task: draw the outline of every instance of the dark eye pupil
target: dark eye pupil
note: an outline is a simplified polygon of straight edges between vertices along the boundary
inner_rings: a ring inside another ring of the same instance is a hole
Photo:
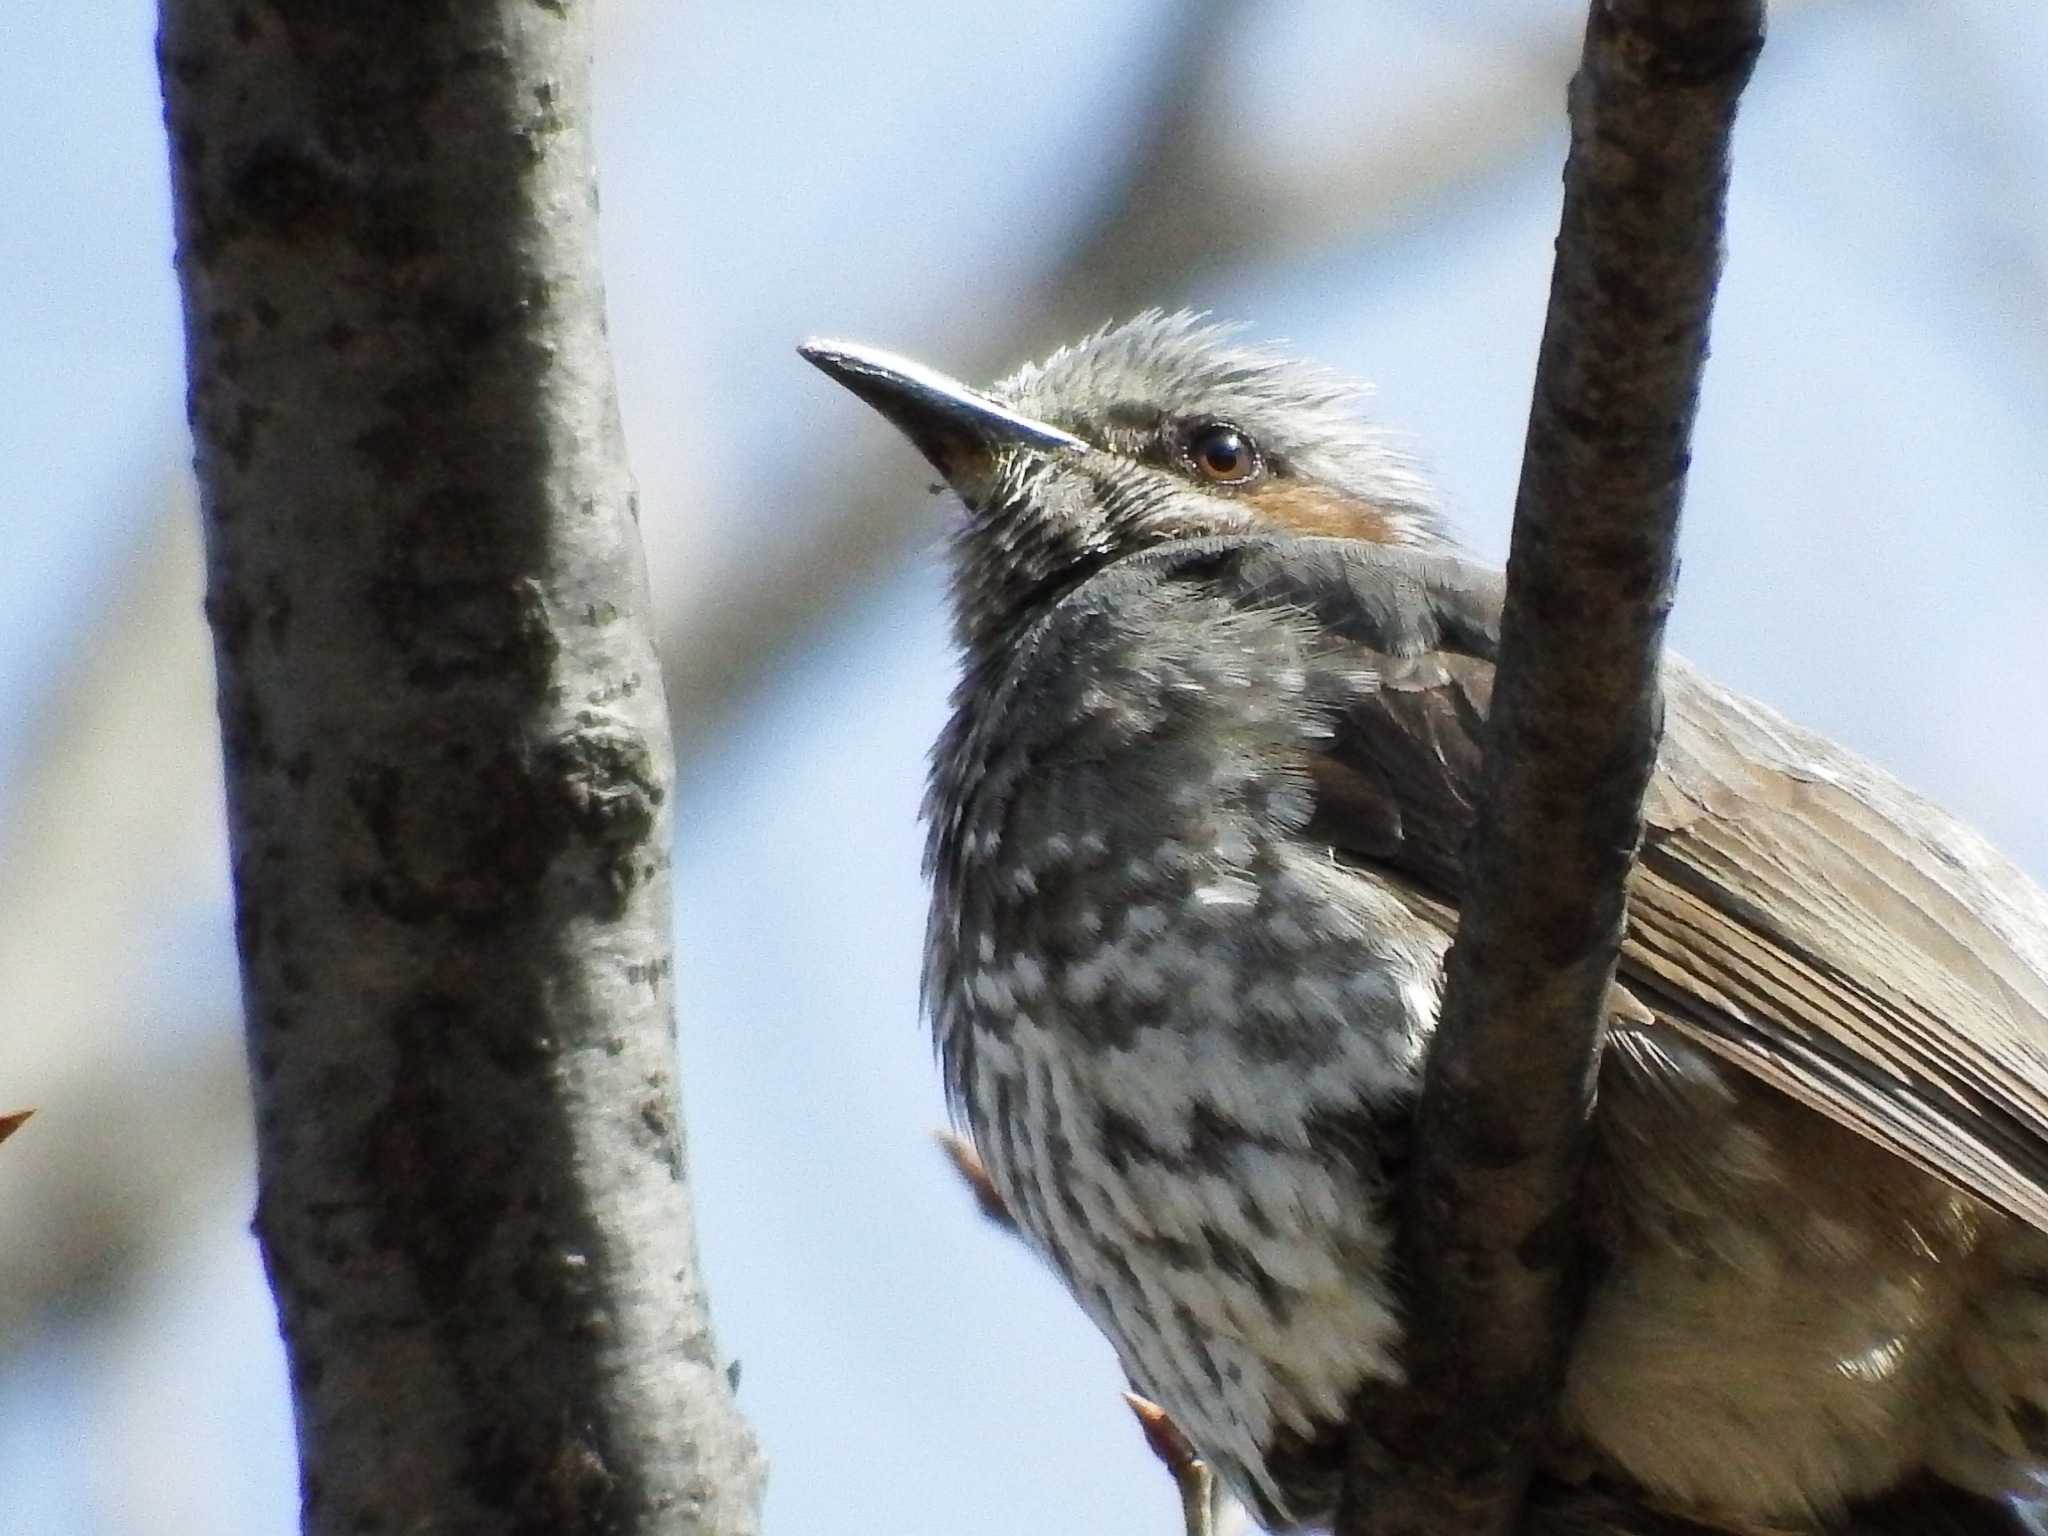
[[[1250,441],[1234,427],[1212,426],[1199,431],[1190,445],[1192,458],[1196,467],[1210,478],[1227,481],[1243,479],[1253,472],[1256,464],[1255,451]]]

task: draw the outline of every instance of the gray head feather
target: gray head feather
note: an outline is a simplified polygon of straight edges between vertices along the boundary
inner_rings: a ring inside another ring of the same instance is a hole
[[[954,584],[959,633],[970,654],[997,651],[1051,602],[1115,559],[1174,540],[1271,531],[1336,534],[1407,546],[1451,548],[1436,496],[1397,441],[1365,418],[1365,388],[1329,370],[1239,341],[1235,328],[1206,322],[1197,314],[1151,311],[1108,327],[1017,372],[987,392],[1005,406],[1081,439],[1085,451],[1051,451],[1013,442],[980,459],[946,466],[969,512],[954,546]],[[1189,442],[1204,429],[1222,423],[1254,444],[1259,473],[1241,485],[1206,482],[1189,459]]]
[[[1282,476],[1372,503],[1400,525],[1401,543],[1448,543],[1438,497],[1399,437],[1367,418],[1370,387],[1335,370],[1239,339],[1245,328],[1186,311],[1169,313],[1154,309],[1100,330],[1007,377],[990,392],[1017,409],[1115,451],[1142,451],[1141,434],[1167,421],[1224,420],[1250,434]]]

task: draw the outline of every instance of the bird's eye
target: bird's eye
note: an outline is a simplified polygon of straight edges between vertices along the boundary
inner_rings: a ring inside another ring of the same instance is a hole
[[[1188,464],[1200,478],[1219,484],[1241,484],[1256,476],[1261,466],[1259,452],[1252,439],[1238,429],[1225,423],[1208,423],[1195,428],[1187,438],[1185,451]]]

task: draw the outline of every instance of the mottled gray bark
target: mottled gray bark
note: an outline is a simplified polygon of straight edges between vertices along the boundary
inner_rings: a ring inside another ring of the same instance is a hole
[[[189,410],[203,504],[260,1174],[257,1226],[290,1357],[308,1532],[752,1532],[761,1470],[711,1338],[694,1250],[673,1062],[669,883],[670,743],[605,341],[590,134],[588,4],[358,5],[164,0],[160,41],[189,356]]]
[[[1717,276],[1734,109],[1762,41],[1763,0],[1594,0],[1570,103],[1572,131],[1560,235],[1512,536],[1500,669],[1491,707],[1483,787],[1439,1032],[1429,1061],[1405,1226],[1412,1389],[1361,1405],[1341,1529],[1343,1536],[1502,1535],[1517,1528],[1532,1464],[1553,1411],[1576,1311],[1577,1187],[1607,994],[1624,925],[1624,895],[1660,725],[1656,674],[1675,575],[1678,520]]]

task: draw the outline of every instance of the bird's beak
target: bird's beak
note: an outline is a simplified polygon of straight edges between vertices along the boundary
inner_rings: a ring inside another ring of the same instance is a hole
[[[813,338],[798,345],[799,354],[871,406],[902,431],[951,484],[967,496],[1005,448],[1020,447],[1052,452],[1083,450],[1089,445],[1068,432],[1014,411],[978,391],[911,360],[881,350],[847,342]]]

